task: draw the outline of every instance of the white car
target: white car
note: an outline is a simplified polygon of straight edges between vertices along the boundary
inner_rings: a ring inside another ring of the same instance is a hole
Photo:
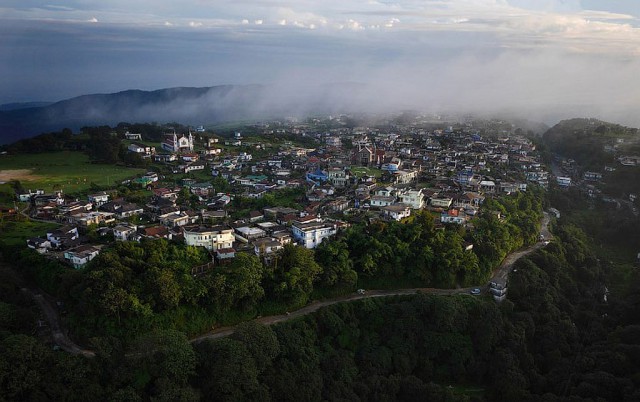
[[[481,289],[479,288],[475,288],[470,291],[470,294],[475,295],[477,295],[481,294]]]

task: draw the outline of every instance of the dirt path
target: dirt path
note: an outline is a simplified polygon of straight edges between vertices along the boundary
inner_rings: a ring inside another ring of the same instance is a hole
[[[41,309],[49,324],[54,342],[64,351],[74,354],[81,354],[87,357],[94,357],[95,353],[92,351],[84,349],[73,342],[67,335],[61,326],[59,314],[56,308],[51,301],[40,293],[36,293],[32,290],[27,288],[20,289],[31,296]]]
[[[40,178],[40,176],[33,174],[33,169],[5,169],[0,171],[0,182],[6,182],[10,180],[15,180],[24,181],[35,180]]]

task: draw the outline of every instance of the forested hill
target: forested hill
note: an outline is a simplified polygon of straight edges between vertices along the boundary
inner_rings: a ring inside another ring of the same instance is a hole
[[[547,247],[518,262],[511,278],[509,298],[504,303],[469,295],[446,297],[426,295],[370,299],[334,305],[298,320],[267,328],[251,322],[241,325],[232,337],[191,345],[184,334],[171,329],[156,329],[131,339],[126,346],[113,337],[96,337],[91,340],[97,356],[92,359],[51,351],[26,332],[37,310],[28,304],[8,271],[0,269],[2,280],[0,296],[0,394],[10,400],[156,400],[365,401],[541,401],[552,402],[639,401],[640,349],[640,292],[638,272],[632,274],[626,301],[617,297],[603,303],[605,268],[595,256],[583,232],[565,224],[556,229],[557,238]]]
[[[160,122],[179,121],[190,123],[216,122],[228,118],[233,119],[245,112],[243,105],[259,94],[262,88],[255,86],[219,86],[207,88],[171,88],[152,91],[130,90],[116,93],[85,95],[38,107],[30,107],[4,111],[0,111],[0,127],[3,133],[1,142],[8,143],[47,131],[55,131],[66,127],[75,130],[83,126],[100,125],[114,125],[121,121],[156,121]]]
[[[614,149],[631,153],[639,151],[640,135],[637,128],[631,128],[595,119],[576,118],[562,121],[552,127],[543,135],[543,139],[552,152],[577,161],[582,167],[602,169],[605,164],[614,162]]]

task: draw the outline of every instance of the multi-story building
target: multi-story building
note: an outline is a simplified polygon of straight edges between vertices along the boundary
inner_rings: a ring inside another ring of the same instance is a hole
[[[64,257],[74,268],[79,269],[83,267],[90,261],[98,255],[100,251],[99,249],[93,246],[87,245],[83,245],[69,250],[64,253]]]
[[[378,208],[388,206],[394,204],[396,200],[396,197],[392,196],[385,196],[375,195],[370,197],[370,206]]]
[[[305,223],[301,223],[297,221],[293,223],[291,228],[293,237],[297,243],[307,248],[314,248],[318,245],[325,239],[336,234],[337,230],[335,225],[332,224],[314,221]]]
[[[328,170],[328,180],[333,186],[338,187],[344,187],[348,184],[349,177],[348,173],[344,169],[338,168],[332,168]]]
[[[419,209],[423,208],[424,204],[424,198],[423,189],[417,190],[408,190],[404,192],[400,195],[401,203],[406,205],[413,209]]]
[[[235,238],[233,234],[233,229],[223,226],[206,227],[204,226],[189,226],[184,228],[183,233],[186,245],[204,247],[210,250],[216,251],[220,249],[231,249]]]
[[[399,184],[408,184],[416,180],[418,176],[418,172],[414,170],[408,170],[410,171],[402,170],[397,170],[393,172],[393,179],[394,183]]]
[[[110,195],[105,192],[101,192],[103,193],[98,193],[89,195],[88,198],[89,202],[93,203],[97,207],[98,207],[108,202],[109,200]]]

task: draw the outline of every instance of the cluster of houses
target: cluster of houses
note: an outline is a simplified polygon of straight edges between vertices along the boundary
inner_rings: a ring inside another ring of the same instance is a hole
[[[264,144],[247,142],[239,133],[223,148],[213,136],[203,136],[201,129],[194,134],[167,133],[161,145],[162,154],[138,142],[129,145],[129,151],[139,153],[159,164],[170,166],[172,173],[182,175],[180,186],[161,180],[157,173],[151,172],[131,180],[130,184],[149,188],[153,193],[144,204],[136,204],[117,197],[117,191],[92,194],[85,199],[69,199],[59,192],[54,194],[38,192],[19,195],[20,200],[32,202],[32,217],[60,222],[63,226],[40,238],[29,239],[27,245],[41,253],[55,254],[79,269],[99,253],[101,247],[89,244],[87,233],[94,230],[97,236],[112,236],[115,241],[139,241],[144,238],[164,238],[209,250],[214,263],[224,263],[240,252],[251,252],[268,261],[287,244],[292,243],[312,249],[344,228],[352,216],[399,221],[410,216],[415,210],[428,209],[436,215],[438,225],[453,224],[468,226],[486,197],[526,190],[529,183],[546,186],[548,177],[535,152],[535,146],[526,138],[505,132],[485,139],[472,127],[427,130],[410,126],[394,128],[393,132],[368,127],[315,129],[312,124],[279,124],[257,126],[263,136],[284,133],[313,138],[317,146],[313,148],[297,147],[285,142],[266,157],[254,158],[250,149],[265,149]],[[296,209],[274,205],[230,219],[231,200],[235,197],[259,198],[280,189],[299,189],[300,198]],[[222,193],[200,175],[198,181],[187,173],[200,169],[213,177],[222,177],[233,186],[233,192]],[[196,209],[192,203],[181,202],[180,195],[185,188],[200,201]],[[127,132],[126,139],[141,141],[141,136]]]

